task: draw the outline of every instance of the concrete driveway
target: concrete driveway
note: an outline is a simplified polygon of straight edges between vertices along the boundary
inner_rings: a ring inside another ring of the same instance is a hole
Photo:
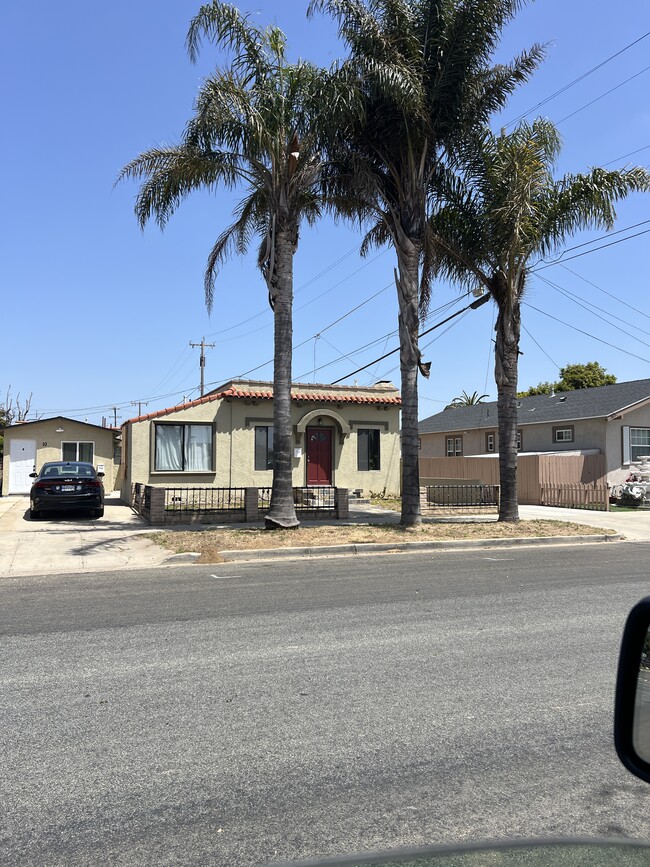
[[[61,513],[35,521],[29,520],[29,499],[25,497],[0,497],[0,578],[8,578],[20,575],[81,572],[139,566],[144,567],[163,563],[170,553],[142,536],[152,529],[115,495],[106,498],[104,518],[98,519],[87,518],[81,513]]]

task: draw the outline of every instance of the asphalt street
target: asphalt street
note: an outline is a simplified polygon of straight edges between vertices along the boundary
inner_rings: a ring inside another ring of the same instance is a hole
[[[650,787],[630,776],[616,759],[611,738],[613,692],[618,645],[627,610],[648,591],[649,544],[448,553],[269,563],[240,563],[13,579],[1,587],[0,626],[3,652],[0,745],[3,757],[0,862],[13,865],[186,864],[246,865],[386,848],[478,840],[565,835],[650,837]]]

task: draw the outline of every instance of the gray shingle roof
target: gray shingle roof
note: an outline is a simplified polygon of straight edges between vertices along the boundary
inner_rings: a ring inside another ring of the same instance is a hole
[[[543,422],[566,422],[579,419],[607,417],[650,398],[650,378],[599,387],[558,393],[553,396],[541,395],[519,399],[518,420],[519,425]],[[446,410],[419,421],[419,432],[424,433],[479,429],[497,426],[497,402],[492,402]]]

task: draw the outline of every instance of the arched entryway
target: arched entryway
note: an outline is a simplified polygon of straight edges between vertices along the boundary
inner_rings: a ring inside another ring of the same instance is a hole
[[[307,486],[328,486],[334,483],[333,473],[335,461],[336,432],[338,431],[338,440],[341,445],[350,432],[350,426],[339,414],[332,410],[326,409],[318,409],[306,413],[296,427],[296,437],[299,445],[304,433],[305,441],[306,475],[305,482]]]

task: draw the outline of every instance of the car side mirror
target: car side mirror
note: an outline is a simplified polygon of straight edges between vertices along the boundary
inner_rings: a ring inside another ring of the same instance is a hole
[[[97,474],[96,475],[101,478],[102,478],[106,475],[105,474],[104,472],[97,472]]]
[[[35,472],[33,472],[29,474],[30,479],[31,478],[35,478],[39,475]]]
[[[624,766],[643,781],[650,782],[650,597],[646,597],[636,604],[628,616],[623,635],[619,659],[616,689],[615,706],[614,739],[617,753]]]

